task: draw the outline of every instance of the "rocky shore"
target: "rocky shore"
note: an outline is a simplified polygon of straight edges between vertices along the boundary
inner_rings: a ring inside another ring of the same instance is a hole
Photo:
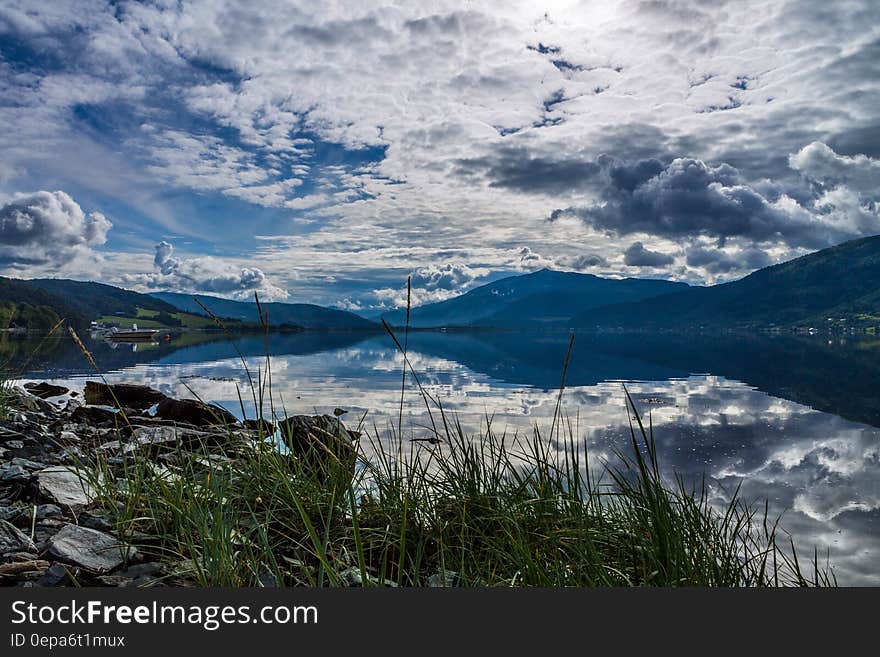
[[[112,511],[101,498],[100,481],[103,472],[111,472],[118,485],[126,466],[135,460],[149,460],[158,469],[172,464],[190,451],[228,460],[274,436],[283,440],[293,458],[302,458],[318,469],[329,458],[341,458],[355,466],[353,442],[357,434],[347,429],[337,416],[296,416],[280,420],[277,427],[268,421],[240,421],[225,409],[196,400],[171,398],[156,390],[140,385],[111,385],[89,381],[82,392],[44,383],[4,389],[4,417],[0,421],[0,586],[186,586],[194,584],[180,564],[156,559],[149,548],[155,537],[119,532]]]

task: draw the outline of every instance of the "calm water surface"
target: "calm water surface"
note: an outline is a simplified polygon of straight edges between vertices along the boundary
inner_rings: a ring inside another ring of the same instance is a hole
[[[661,463],[667,471],[697,477],[705,473],[719,501],[740,483],[746,500],[769,499],[774,512],[784,512],[783,524],[803,550],[827,552],[841,584],[880,585],[880,405],[877,392],[880,381],[880,341],[823,336],[581,336],[576,338],[563,397],[565,412],[586,442],[592,464],[613,459],[614,451],[628,448],[629,428],[622,385],[626,385],[644,413],[652,415]],[[478,429],[491,415],[495,431],[522,432],[551,426],[568,339],[566,335],[503,333],[419,333],[410,335],[411,361],[422,383],[468,429]],[[402,360],[385,334],[277,334],[270,337],[274,402],[289,413],[331,412],[337,406],[348,410],[345,420],[354,425],[366,413],[365,423],[381,431],[398,418]],[[173,396],[189,396],[187,388],[240,414],[236,386],[247,389],[247,378],[233,346],[219,335],[191,333],[158,345],[120,346],[114,350],[100,340],[87,343],[108,380],[147,383]],[[31,337],[4,336],[0,344],[0,362],[11,362],[23,380],[48,380],[76,387],[95,375],[70,339],[51,339],[26,363],[37,342]],[[405,424],[414,438],[428,435],[424,405],[410,379],[405,400]],[[254,372],[266,362],[264,336],[236,336],[236,344]]]

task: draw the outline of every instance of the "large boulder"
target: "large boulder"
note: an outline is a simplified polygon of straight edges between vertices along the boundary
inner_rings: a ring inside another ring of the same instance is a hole
[[[282,437],[290,452],[300,460],[306,470],[313,470],[325,479],[334,475],[337,482],[346,487],[353,478],[357,455],[355,440],[360,436],[357,432],[349,430],[340,418],[329,415],[310,416],[298,415],[282,419],[278,425]]]
[[[232,425],[238,422],[236,417],[228,411],[216,405],[204,403],[200,401],[187,399],[179,400],[167,397],[159,402],[156,411],[156,417],[166,421],[170,421],[198,426],[221,426]]]
[[[94,405],[119,406],[140,410],[145,410],[167,398],[166,394],[144,385],[124,384],[107,384],[95,381],[87,381],[84,390],[84,395],[87,403]]]

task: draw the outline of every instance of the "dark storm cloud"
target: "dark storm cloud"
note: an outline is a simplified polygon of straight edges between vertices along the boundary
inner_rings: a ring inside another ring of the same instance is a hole
[[[873,124],[842,131],[832,136],[826,143],[835,151],[841,155],[851,156],[861,154],[876,159],[880,159],[880,124]]]
[[[597,229],[616,235],[643,233],[671,239],[713,238],[722,243],[729,238],[742,238],[755,242],[782,241],[793,247],[821,248],[846,238],[848,234],[830,223],[820,223],[801,206],[781,206],[774,203],[783,191],[773,183],[749,184],[737,169],[725,163],[714,165],[692,158],[677,158],[665,166],[658,159],[615,163],[604,167],[604,184],[599,188],[598,201],[595,205],[554,210],[549,217],[551,221],[566,215],[576,216]]]
[[[626,265],[640,267],[662,267],[673,264],[675,260],[673,256],[666,254],[649,250],[640,242],[634,242],[624,253],[624,260]]]
[[[686,252],[686,262],[688,266],[702,268],[712,274],[723,274],[734,271],[757,269],[769,265],[772,261],[766,252],[756,248],[750,248],[733,255],[719,249],[708,248],[701,246],[692,246]]]
[[[671,138],[656,127],[642,124],[625,124],[599,136],[589,152],[560,155],[553,149],[535,149],[520,145],[505,144],[495,148],[488,154],[478,157],[459,160],[455,168],[456,174],[472,181],[486,181],[488,186],[535,194],[555,195],[594,190],[601,184],[600,175],[618,161],[649,160],[668,162],[673,159],[674,153],[687,151],[695,145],[690,138]],[[613,158],[605,153],[615,153]]]
[[[534,153],[523,147],[505,147],[487,156],[463,160],[458,163],[457,170],[458,174],[471,179],[487,179],[490,186],[530,193],[563,194],[585,189],[589,187],[593,178],[601,171],[601,166],[587,158],[556,158]]]

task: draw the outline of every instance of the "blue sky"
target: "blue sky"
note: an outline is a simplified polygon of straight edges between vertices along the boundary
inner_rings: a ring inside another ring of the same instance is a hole
[[[100,280],[140,290],[170,289],[244,298],[256,289],[267,299],[314,302],[368,312],[400,304],[407,274],[413,274],[416,302],[438,301],[504,275],[548,267],[607,276],[663,277],[700,283],[731,279],[768,264],[880,230],[880,6],[875,2],[629,2],[272,2],[0,1],[0,274],[23,277],[49,275]]]

